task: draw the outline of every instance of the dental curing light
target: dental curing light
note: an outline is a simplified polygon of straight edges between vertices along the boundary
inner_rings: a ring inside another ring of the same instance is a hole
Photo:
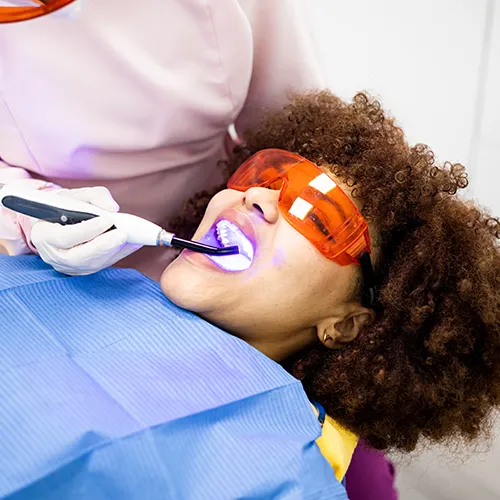
[[[88,203],[58,195],[56,191],[52,192],[17,188],[8,185],[0,184],[0,204],[9,209],[27,216],[46,221],[63,225],[76,224],[102,215],[109,217],[113,220],[114,225],[111,229],[117,228],[127,233],[127,243],[148,246],[171,246],[215,256],[226,256],[239,254],[238,246],[230,246],[219,248],[207,244],[179,238],[154,223],[130,214],[108,212]]]

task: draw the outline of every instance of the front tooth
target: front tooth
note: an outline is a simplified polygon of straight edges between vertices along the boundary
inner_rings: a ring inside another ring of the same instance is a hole
[[[231,222],[225,220],[221,220],[216,226],[216,231],[217,237],[220,243],[224,246],[229,246],[231,243],[230,235],[238,232],[239,228]]]
[[[225,221],[220,221],[216,226],[216,231],[219,242],[225,246],[229,245],[228,233],[228,229],[227,224],[222,223]]]

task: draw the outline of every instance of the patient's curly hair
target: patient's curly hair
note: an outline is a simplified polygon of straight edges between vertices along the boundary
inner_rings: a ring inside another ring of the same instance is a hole
[[[320,346],[302,354],[292,367],[292,373],[301,380],[309,397],[322,403],[330,416],[377,448],[412,451],[421,437],[435,443],[458,439],[471,440],[488,427],[493,410],[500,401],[500,252],[497,240],[500,236],[500,222],[456,195],[468,184],[465,169],[461,164],[437,164],[431,150],[425,145],[408,146],[402,131],[381,108],[379,103],[364,93],[357,94],[351,103],[345,103],[327,90],[297,95],[282,111],[267,115],[264,122],[245,137],[245,147],[238,149],[228,166],[231,172],[251,154],[266,148],[280,148],[295,152],[322,166],[327,166],[352,188],[352,196],[362,199],[364,216],[377,232],[377,258],[375,265],[378,287],[377,300],[381,310],[375,322],[369,326],[345,350],[333,351]],[[189,201],[182,227],[196,229],[212,193],[204,193]]]

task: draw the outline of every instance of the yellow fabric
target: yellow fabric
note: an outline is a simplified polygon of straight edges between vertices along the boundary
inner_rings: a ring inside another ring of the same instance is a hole
[[[342,481],[350,464],[354,451],[358,443],[358,437],[346,430],[327,415],[322,430],[322,435],[316,441],[319,448],[334,470],[336,478],[340,481]],[[313,407],[314,411],[318,415],[317,409]]]

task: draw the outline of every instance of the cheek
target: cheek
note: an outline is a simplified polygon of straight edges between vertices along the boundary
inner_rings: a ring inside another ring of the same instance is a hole
[[[326,259],[308,240],[284,221],[276,232],[272,247],[272,252],[265,261],[264,269],[259,269],[259,273],[262,273],[262,277],[267,283],[261,287],[279,297],[288,297],[286,303],[293,307],[307,304],[310,296],[316,294],[320,284],[324,282],[325,270],[331,262]]]
[[[275,236],[273,252],[273,261],[280,267],[284,267],[294,270],[293,275],[306,273],[312,269],[316,269],[321,265],[324,258],[318,251],[313,244],[284,220],[280,224]]]
[[[267,274],[266,278],[268,290],[274,290],[273,294],[277,297],[288,297],[287,304],[292,308],[306,310],[315,314],[322,303],[333,304],[341,300],[343,292],[355,272],[350,266],[342,266],[322,255],[317,248],[302,235],[286,223],[277,231],[272,256],[269,260],[272,271]]]

